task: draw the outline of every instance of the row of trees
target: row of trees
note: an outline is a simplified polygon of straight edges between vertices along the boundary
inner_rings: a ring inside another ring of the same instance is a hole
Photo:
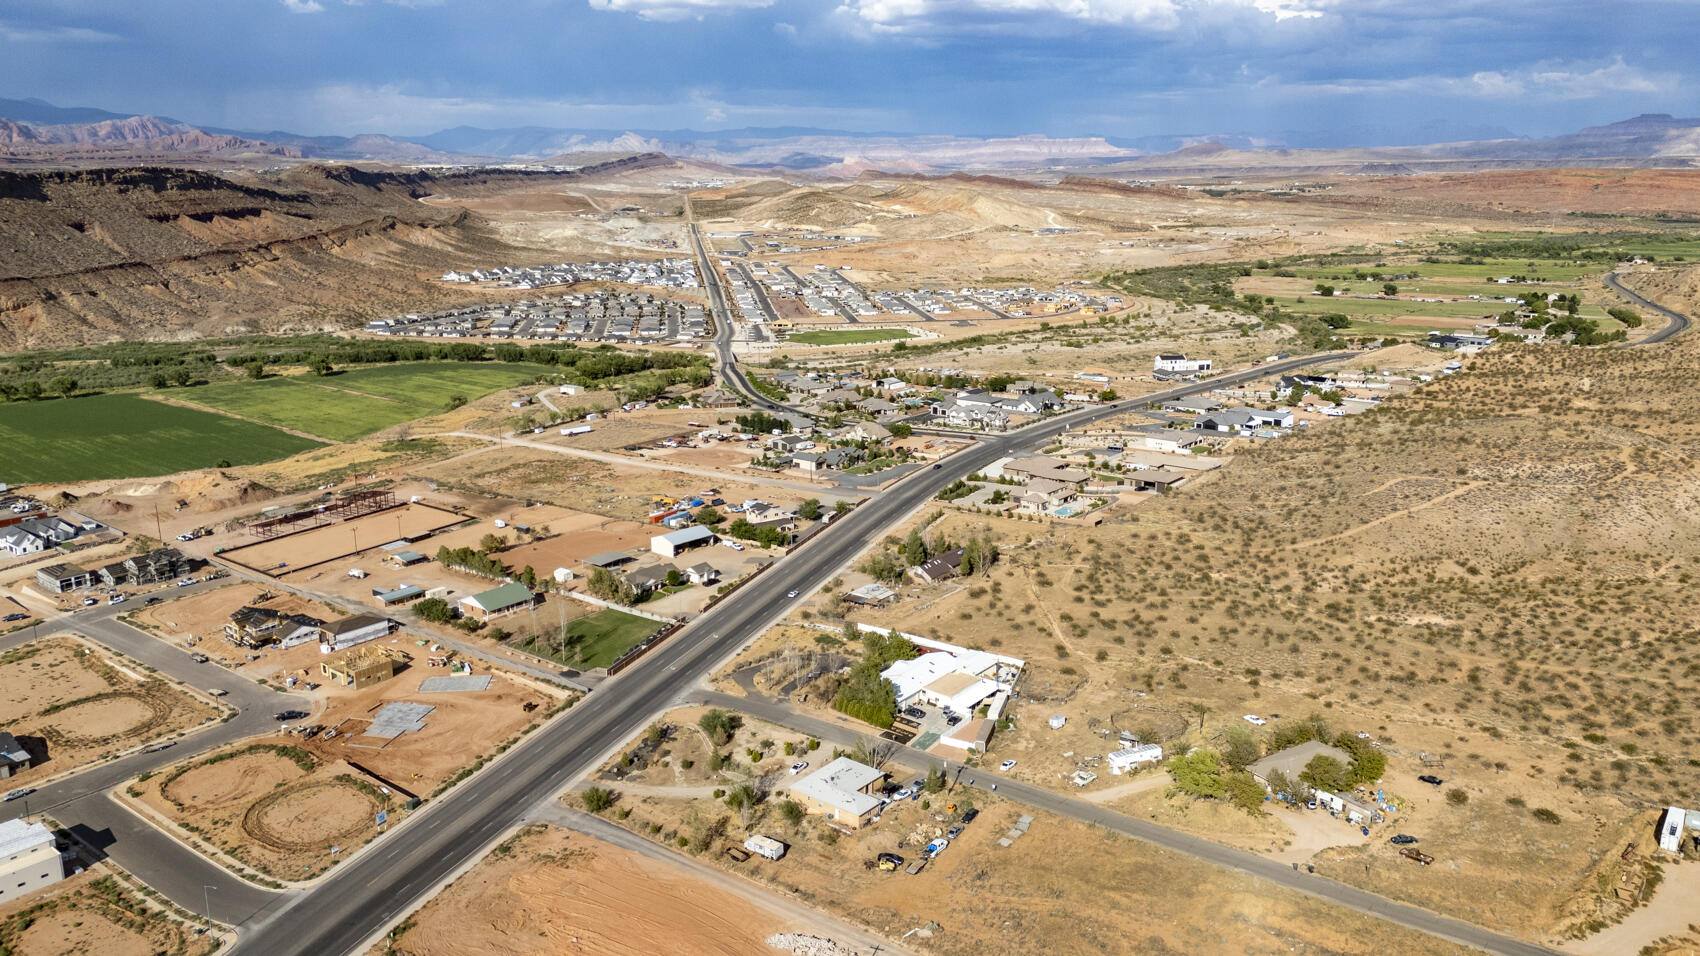
[[[854,641],[859,635],[863,649],[862,657],[853,665],[834,698],[833,707],[839,711],[878,727],[889,728],[893,723],[897,709],[895,685],[881,676],[882,671],[896,661],[913,658],[918,653],[913,643],[895,632],[883,635],[872,631],[862,632],[854,624],[846,625],[846,641]]]

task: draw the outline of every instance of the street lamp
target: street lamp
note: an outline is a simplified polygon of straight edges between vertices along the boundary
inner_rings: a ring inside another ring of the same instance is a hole
[[[203,894],[204,912],[206,921],[210,927],[212,920],[210,912],[210,890],[219,888],[213,885],[203,884]]]

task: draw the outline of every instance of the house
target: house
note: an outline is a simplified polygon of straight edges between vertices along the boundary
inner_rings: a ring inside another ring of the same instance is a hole
[[[1001,470],[1002,475],[1026,484],[1035,478],[1045,478],[1070,484],[1077,488],[1085,483],[1090,477],[1089,473],[1050,456],[1038,455],[1013,460],[1003,464]]]
[[[1153,743],[1129,748],[1125,748],[1109,753],[1106,758],[1112,775],[1120,775],[1147,763],[1160,763],[1164,757],[1162,747]]]
[[[303,614],[287,613],[269,608],[244,606],[231,614],[224,627],[226,639],[237,646],[253,648],[274,645],[281,648],[289,648],[318,639],[325,623]]]
[[[922,583],[932,584],[960,575],[965,549],[956,548],[936,556],[916,567],[910,569],[910,574]]]
[[[1479,350],[1492,344],[1494,340],[1487,336],[1459,333],[1444,333],[1431,332],[1426,342],[1428,346],[1448,350]]]
[[[1330,756],[1344,765],[1349,765],[1352,757],[1343,750],[1320,741],[1311,740],[1272,753],[1249,765],[1247,769],[1265,788],[1270,788],[1268,777],[1273,773],[1278,772],[1286,776],[1288,780],[1297,783],[1304,768],[1317,756]]]
[[[817,771],[790,785],[788,789],[794,800],[808,812],[849,827],[860,828],[868,824],[883,804],[875,794],[885,783],[885,772],[840,756]]]
[[[1194,430],[1230,434],[1255,428],[1254,420],[1250,410],[1242,407],[1235,407],[1219,412],[1201,415],[1195,421],[1193,425]]]
[[[814,443],[809,435],[783,435],[770,438],[766,443],[766,449],[783,454],[791,454],[813,448]]]
[[[940,676],[925,686],[911,698],[909,702],[935,707],[955,713],[968,714],[983,701],[999,691],[999,686],[996,681],[960,671],[954,671]]]
[[[46,546],[44,539],[21,527],[15,526],[0,533],[0,550],[14,556],[18,556],[42,552]]]
[[[734,396],[718,388],[710,388],[692,397],[692,403],[700,408],[713,409],[736,407],[738,403]]]
[[[635,593],[641,597],[667,586],[667,580],[670,572],[678,570],[675,566],[668,564],[659,564],[635,569],[623,575],[623,580],[632,587]]]
[[[890,430],[884,426],[874,422],[858,422],[850,427],[846,433],[847,437],[868,442],[882,442],[891,438],[892,434]]]
[[[12,818],[0,823],[0,903],[6,903],[63,880],[65,876],[65,863],[52,832],[44,824]]]
[[[651,537],[651,552],[669,558],[676,557],[680,553],[693,547],[714,544],[718,539],[713,530],[705,526],[691,526]]]
[[[711,565],[704,562],[688,567],[685,572],[690,582],[695,585],[704,585],[711,584],[719,580],[720,572]]]
[[[882,671],[881,677],[894,685],[898,707],[906,707],[918,702],[935,701],[970,695],[965,692],[984,690],[973,682],[984,679],[994,685],[981,699],[998,690],[1002,672],[1000,658],[988,652],[962,648],[952,651],[940,650],[922,654],[915,658],[896,661]],[[940,683],[947,675],[962,675],[969,679]]]
[[[36,581],[43,588],[51,593],[61,593],[85,589],[93,585],[95,574],[77,566],[66,564],[55,564],[39,569],[36,573]]]
[[[1022,414],[1042,414],[1063,409],[1066,404],[1051,390],[1040,390],[999,402],[998,407],[1007,412]]]
[[[1185,355],[1177,354],[1159,354],[1154,361],[1154,372],[1160,373],[1183,374],[1193,374],[1212,370],[1213,364],[1211,359],[1188,359]]]
[[[998,430],[1008,428],[1008,416],[1003,410],[988,406],[964,405],[954,400],[947,399],[930,407],[934,415],[941,416],[948,426],[964,428],[980,428]]]
[[[839,404],[852,405],[860,401],[862,397],[855,391],[844,388],[833,388],[820,395],[817,400],[821,404]]]
[[[320,653],[332,653],[387,636],[392,628],[392,622],[387,618],[370,614],[356,614],[328,623],[320,628]]]
[[[322,661],[320,665],[321,673],[328,682],[359,690],[389,679],[394,676],[398,665],[406,665],[411,659],[406,653],[397,649],[376,647],[358,647]]]
[[[169,581],[189,574],[198,562],[174,548],[162,548],[142,555],[128,557],[122,561],[104,566],[99,571],[105,586],[112,587],[124,584],[137,585]]]
[[[1247,409],[1251,421],[1258,426],[1266,427],[1289,428],[1293,426],[1295,419],[1292,409],[1285,407],[1281,407],[1273,410],[1251,408]]]
[[[1218,411],[1222,409],[1221,403],[1211,399],[1197,396],[1191,396],[1174,399],[1161,403],[1161,408],[1167,411],[1198,414]]]
[[[510,582],[501,586],[460,599],[459,604],[462,614],[483,621],[488,621],[533,605],[537,598],[525,585],[517,582]]]
[[[33,764],[33,759],[29,753],[10,732],[0,732],[0,778],[8,778],[22,771],[30,768]]]
[[[888,394],[902,394],[912,390],[907,382],[899,378],[889,376],[879,380],[874,387],[878,390]]]
[[[849,603],[875,607],[882,606],[896,599],[898,593],[886,585],[875,582],[854,589],[844,594],[844,600]]]

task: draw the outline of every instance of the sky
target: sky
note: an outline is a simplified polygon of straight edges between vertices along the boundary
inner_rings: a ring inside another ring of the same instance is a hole
[[[783,0],[8,0],[0,6],[0,96],[167,116],[206,126],[319,134],[416,136],[459,125],[705,130],[781,126],[982,136],[1022,135],[1138,137],[1237,134],[1268,145],[1383,145],[1511,135],[1544,137],[1649,112],[1700,115],[1699,0]]]

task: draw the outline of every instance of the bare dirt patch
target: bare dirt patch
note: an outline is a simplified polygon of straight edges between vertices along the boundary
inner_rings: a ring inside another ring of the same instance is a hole
[[[143,666],[115,657],[103,649],[73,638],[58,637],[27,643],[0,655],[0,721],[31,754],[35,765],[13,776],[18,783],[59,775],[154,740],[164,739],[216,718],[222,711],[162,680],[146,678]]]
[[[166,956],[204,956],[219,948],[219,940],[196,936],[184,913],[163,910],[118,880],[105,865],[99,865],[0,910],[0,945],[6,952],[39,956]]]

